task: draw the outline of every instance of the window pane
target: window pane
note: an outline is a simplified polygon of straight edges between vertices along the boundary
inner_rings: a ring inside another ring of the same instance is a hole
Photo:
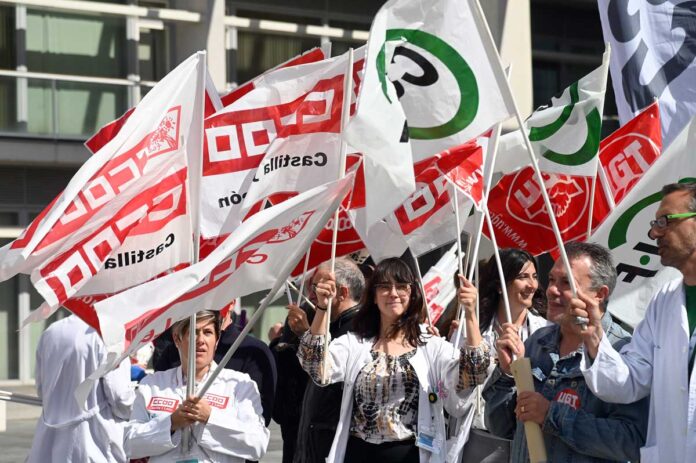
[[[259,75],[265,71],[307,50],[320,45],[320,39],[288,36],[272,35],[242,31],[240,31],[238,35],[237,83],[243,83]]]
[[[18,354],[19,348],[18,329],[18,276],[5,281],[0,282],[0,380],[15,379],[19,379],[19,369]],[[0,239],[0,246],[3,246],[11,241],[10,239]]]

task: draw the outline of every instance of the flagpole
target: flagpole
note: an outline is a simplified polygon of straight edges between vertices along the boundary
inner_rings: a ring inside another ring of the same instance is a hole
[[[343,100],[340,128],[342,135],[349,120],[353,88],[353,48],[348,49],[348,61],[347,68],[344,79]],[[332,305],[332,298],[330,297],[327,303],[325,319],[324,355],[322,361],[323,366],[322,383],[328,385],[328,376],[329,358],[328,354],[330,337],[330,329]],[[340,206],[340,204],[334,215],[331,251],[330,270],[333,275],[335,269],[336,253]],[[345,177],[347,144],[343,138],[340,149],[339,178]]]
[[[287,283],[290,287],[292,289],[297,292],[298,297],[297,301],[298,301],[297,305],[300,305],[302,299],[304,299],[307,304],[314,310],[316,310],[316,306],[299,290],[298,289],[292,282],[288,281]]]
[[[494,255],[500,283],[501,294],[503,299],[506,318],[507,323],[512,323],[512,320],[507,289],[506,281],[500,257],[499,250],[495,236],[495,231],[491,220],[489,211],[486,204],[484,208],[484,215],[489,231],[494,250]]]
[[[485,176],[484,183],[484,191],[482,201],[484,207],[487,203],[488,197],[491,188],[492,178],[497,152],[502,124],[496,124],[487,148],[486,158],[484,162],[484,172]],[[478,256],[483,227],[485,218],[481,212],[477,226],[477,230],[475,236],[475,242],[473,248],[473,258],[470,260],[473,264],[469,271],[468,279],[471,281],[473,278],[474,269],[478,260]],[[464,314],[460,314],[459,321],[459,325],[455,334],[454,343],[455,347],[458,347],[459,340],[461,336],[461,330],[465,328]],[[481,320],[480,319],[477,312],[477,320]]]
[[[417,271],[419,285],[422,293],[424,302],[426,307],[426,313],[428,324],[432,327],[434,327],[431,316],[430,310],[430,306],[427,300],[426,294],[422,279],[422,275],[419,264],[417,256],[411,253],[414,261],[416,271]]]
[[[302,277],[300,282],[300,286],[298,292],[298,300],[297,298],[298,304],[296,305],[300,305],[301,297],[305,296],[303,292],[304,290],[304,286],[306,281],[307,275],[308,266],[310,258],[311,247],[310,245],[305,256]]]
[[[517,122],[539,183],[546,208],[567,274],[569,283],[574,297],[577,295],[577,291],[571,268],[563,244],[558,225],[555,219],[548,194],[544,186],[544,182],[517,104],[507,79],[498,79],[502,82],[501,89],[507,93],[506,97],[512,104]],[[524,424],[530,459],[531,463],[547,463],[547,455],[541,428],[537,423],[527,420]],[[489,47],[490,55],[494,58],[491,63],[497,70],[498,75],[504,75],[504,69],[494,44],[491,32],[478,0],[469,0],[475,20],[486,35],[483,39],[484,46]],[[529,358],[523,358],[512,362],[511,367],[518,393],[522,391],[535,391],[531,371],[531,364]]]
[[[593,216],[594,208],[594,202],[596,190],[596,184],[597,176],[599,168],[599,163],[597,159],[596,165],[595,174],[592,179],[589,208],[588,220],[587,233],[586,240],[589,241],[592,233]]]
[[[616,205],[606,174],[603,167],[600,166],[598,169],[598,173],[601,185],[603,189],[609,205],[610,209],[615,209]]]
[[[458,193],[456,185],[452,185],[453,193],[454,210],[455,214],[456,230],[457,259],[458,263],[458,275],[465,276],[465,267],[463,264],[463,258],[461,244],[461,234],[460,215],[458,201]],[[465,339],[467,336],[466,324],[460,324],[461,329],[458,329],[455,337],[454,344],[457,348],[462,334]],[[460,321],[463,320],[463,314],[462,306],[458,303],[457,317]],[[466,259],[469,260],[471,245],[471,240],[467,238],[467,248]]]
[[[193,252],[192,265],[198,263],[200,258],[200,195],[202,176],[202,167],[203,137],[201,136],[200,145],[196,147],[198,156],[196,158],[198,168],[190,171],[190,173],[196,172],[196,176],[190,175],[189,202],[193,232]],[[196,377],[195,373],[196,347],[196,330],[197,320],[195,312],[189,317],[187,379],[186,388],[186,398],[193,396],[195,392]],[[204,116],[205,86],[207,67],[207,55],[205,50],[197,53],[201,57],[199,62],[198,91],[198,100],[200,104],[201,122],[200,134],[204,133],[202,123]],[[182,432],[182,448],[184,452],[189,452],[191,448],[191,440],[192,426],[186,426]]]

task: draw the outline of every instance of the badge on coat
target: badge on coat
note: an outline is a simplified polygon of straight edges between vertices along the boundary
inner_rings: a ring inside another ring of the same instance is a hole
[[[580,398],[578,393],[575,389],[566,388],[557,394],[554,400],[560,403],[565,404],[570,406],[576,410],[577,410],[581,407]]]

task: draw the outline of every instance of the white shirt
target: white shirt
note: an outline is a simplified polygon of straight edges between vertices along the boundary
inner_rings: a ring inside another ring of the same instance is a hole
[[[36,387],[43,404],[41,414],[27,462],[125,462],[126,458],[123,448],[123,427],[129,416],[135,395],[130,383],[130,363],[126,360],[115,370],[108,373],[93,386],[87,397],[85,410],[75,401],[74,391],[106,358],[106,348],[95,330],[73,315],[52,324],[41,336],[36,355]]]
[[[131,419],[126,428],[125,449],[130,459],[150,457],[149,463],[168,462],[193,459],[202,462],[240,463],[246,460],[260,460],[266,451],[270,435],[263,421],[260,397],[256,384],[247,374],[225,368],[215,380],[204,397],[211,406],[211,413],[207,424],[196,423],[193,427],[193,443],[191,452],[184,455],[181,446],[182,429],[171,434],[171,415],[184,400],[187,389],[180,366],[172,369],[147,376],[139,385]],[[211,362],[210,372],[216,368],[216,363]],[[208,375],[201,382],[206,382]]]
[[[688,321],[686,311],[684,290],[681,278],[665,285],[651,300],[644,318],[634,330],[632,341],[623,347],[620,354],[615,351],[604,335],[601,341],[598,353],[593,363],[586,353],[581,364],[586,382],[595,395],[605,401],[619,403],[631,403],[652,393],[646,444],[641,450],[641,463],[692,463],[696,455],[696,374],[692,370],[690,384],[687,378],[689,347]]]
[[[446,461],[445,425],[443,407],[452,415],[459,416],[464,412],[465,401],[473,389],[467,389],[457,394],[456,389],[459,379],[459,351],[450,343],[441,338],[425,335],[426,345],[416,347],[416,352],[409,360],[415,371],[419,382],[418,417],[417,430],[433,436],[439,451],[435,454],[420,448],[420,463],[440,463]],[[350,332],[332,341],[329,345],[330,371],[329,383],[344,382],[340,418],[330,453],[327,459],[327,463],[340,462],[344,460],[350,427],[355,381],[362,368],[372,360],[370,352],[372,348],[373,340],[364,340]],[[441,392],[438,400],[432,404],[428,401],[428,393],[437,389]]]

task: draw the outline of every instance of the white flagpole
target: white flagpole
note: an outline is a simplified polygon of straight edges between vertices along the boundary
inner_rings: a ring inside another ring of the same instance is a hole
[[[466,268],[463,264],[463,258],[461,244],[461,234],[460,215],[458,201],[458,193],[456,185],[452,185],[456,228],[457,262],[458,260],[458,275],[465,276],[465,272]],[[457,348],[461,337],[459,336],[467,337],[466,324],[460,324],[454,344]],[[458,304],[457,316],[461,323],[464,317],[464,312],[461,306]],[[467,248],[466,259],[468,260],[470,256],[471,240],[467,238]]]
[[[501,83],[501,89],[506,92],[506,96],[513,106],[518,126],[522,134],[524,142],[541,188],[540,188],[564,265],[568,276],[568,280],[573,294],[576,298],[577,291],[571,268],[563,244],[559,229],[552,211],[551,205],[537,161],[532,148],[526,128],[523,122],[515,99],[507,79],[499,79]],[[531,463],[547,463],[547,456],[541,427],[536,423],[527,420],[524,424]],[[493,41],[491,32],[478,0],[468,0],[476,21],[487,37],[482,37],[484,45],[489,48],[489,56],[493,57],[491,64],[496,67],[496,71],[500,76],[504,76],[503,67]],[[518,391],[534,391],[534,385],[531,373],[531,364],[529,358],[523,358],[515,361],[510,365]]]
[[[484,192],[481,205],[486,206],[489,193],[491,188],[492,178],[497,152],[502,124],[498,123],[493,130],[493,132],[487,148],[486,158],[484,164],[484,172],[485,176],[484,183]],[[480,215],[478,225],[475,234],[472,259],[469,260],[473,264],[469,269],[469,273],[467,278],[471,281],[473,278],[474,270],[477,265],[483,226],[485,219],[482,213]],[[455,334],[454,343],[455,347],[458,347],[459,341],[461,336],[461,332],[465,327],[464,314],[460,314],[458,327]],[[477,312],[477,320],[481,320],[479,318]]]
[[[599,168],[599,163],[597,160],[595,174],[592,178],[590,197],[589,212],[588,219],[587,234],[586,239],[589,240],[591,236],[592,232],[593,215],[594,207],[594,202],[596,190],[596,184],[597,176]]]
[[[422,279],[422,275],[419,264],[417,256],[412,255],[417,273],[419,285],[421,289],[423,295],[423,299],[426,306],[426,313],[428,324],[432,327],[434,327],[431,316],[430,309],[430,305],[427,299]]]
[[[598,169],[598,174],[600,181],[600,183],[605,193],[605,197],[606,197],[609,204],[610,209],[615,209],[616,205],[606,174],[603,167],[600,166]]]
[[[353,67],[353,50],[351,47],[348,52],[348,64],[344,79],[344,87],[343,102],[341,118],[341,133],[343,133],[348,122],[352,97],[353,87],[353,81],[352,77]],[[322,384],[328,384],[328,366],[329,358],[328,354],[330,337],[330,328],[332,305],[332,298],[328,298],[325,317],[324,356],[322,360],[323,370]],[[335,270],[336,251],[340,205],[334,215],[331,253],[330,270],[333,274]],[[339,178],[345,177],[347,143],[342,139],[340,151],[339,174]]]
[[[310,258],[311,246],[307,250],[304,261],[303,272],[298,293],[297,305],[300,305],[301,297],[305,297],[303,292],[306,281],[307,275],[308,266]]]
[[[499,250],[495,236],[495,231],[486,205],[484,208],[484,214],[491,238],[494,250],[494,255],[498,272],[501,288],[501,294],[503,299],[507,324],[512,322],[511,312],[510,308],[506,285],[506,281],[500,257]]]
[[[303,298],[307,304],[315,311],[316,307],[299,289],[291,282],[289,281],[287,282],[290,288],[297,292],[298,297],[297,301],[297,305],[301,305],[300,304]]]
[[[203,138],[202,135],[196,148],[196,169],[189,169],[190,187],[189,205],[193,231],[193,255],[192,264],[198,263],[200,258],[200,188],[202,176],[202,166]],[[189,328],[186,397],[191,397],[195,394],[196,374],[195,362],[196,340],[196,329],[197,321],[195,312],[189,317]],[[197,84],[198,96],[197,101],[201,107],[193,109],[200,109],[200,118],[201,124],[200,133],[203,133],[202,121],[204,116],[205,88],[207,65],[207,57],[206,52],[197,52],[200,57],[198,65],[198,75]],[[185,453],[191,450],[191,436],[192,428],[188,426],[183,429],[182,436],[182,449]]]

